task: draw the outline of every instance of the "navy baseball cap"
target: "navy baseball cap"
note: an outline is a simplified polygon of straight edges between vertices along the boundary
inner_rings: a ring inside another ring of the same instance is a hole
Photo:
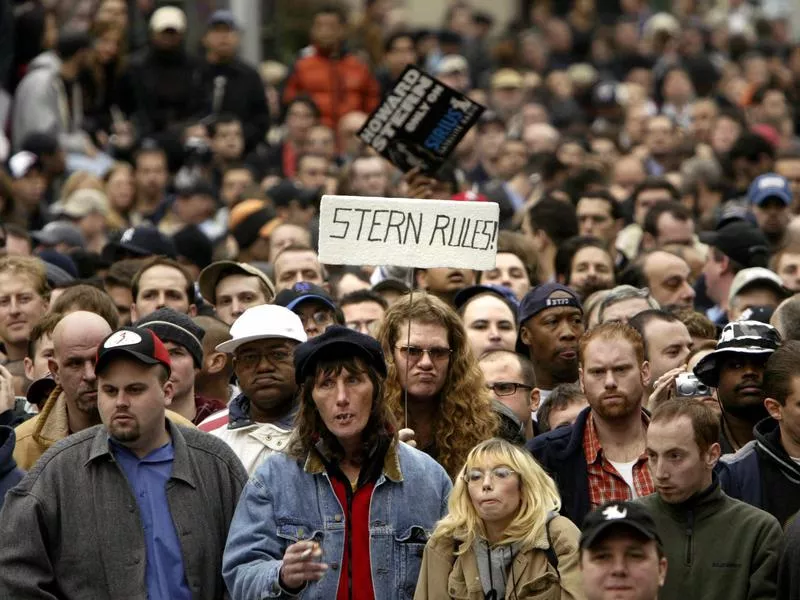
[[[372,337],[338,325],[334,325],[329,327],[320,335],[310,339],[296,347],[294,352],[295,378],[298,384],[302,383],[308,375],[312,374],[319,361],[332,358],[339,359],[345,359],[356,356],[364,360],[384,377],[388,376],[384,356],[380,343]]]
[[[284,307],[293,311],[297,306],[306,301],[311,300],[315,300],[329,307],[331,310],[336,311],[337,307],[335,301],[325,290],[318,286],[307,282],[299,282],[294,284],[291,288],[283,290],[276,295],[273,304]]]
[[[520,304],[519,313],[519,321],[520,325],[540,312],[549,308],[556,308],[568,306],[576,308],[583,312],[582,305],[574,290],[564,285],[550,282],[537,286],[528,292],[523,298]]]
[[[792,204],[792,192],[788,181],[786,178],[775,173],[767,173],[757,177],[751,184],[748,190],[748,199],[751,204],[761,206],[768,198],[778,198],[786,207]]]

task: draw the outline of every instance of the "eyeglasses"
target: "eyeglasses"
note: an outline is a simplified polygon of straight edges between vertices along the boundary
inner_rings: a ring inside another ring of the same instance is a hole
[[[282,349],[273,349],[262,351],[250,351],[241,354],[235,355],[234,359],[239,366],[246,369],[251,369],[256,367],[261,363],[262,359],[266,359],[270,364],[277,365],[289,361],[292,357],[291,353]]]
[[[304,315],[300,314],[298,315],[304,324],[311,320],[317,325],[323,327],[330,325],[333,321],[333,314],[329,311],[321,310],[317,311],[310,315]]]
[[[492,391],[498,396],[509,396],[515,394],[519,388],[527,390],[533,389],[533,387],[525,384],[513,382],[496,382],[493,384],[487,384],[487,388]]]
[[[350,329],[356,331],[370,331],[374,329],[378,324],[380,320],[378,319],[370,319],[368,320],[361,320],[347,321],[346,326]]]
[[[415,346],[398,346],[396,347],[405,359],[412,362],[417,362],[422,359],[423,355],[427,353],[432,362],[442,362],[448,359],[452,353],[451,348],[439,347],[423,348]]]
[[[517,472],[508,467],[504,466],[497,466],[489,472],[491,482],[506,480]],[[463,479],[469,484],[479,483],[485,480],[485,471],[478,469],[471,469],[464,472]]]

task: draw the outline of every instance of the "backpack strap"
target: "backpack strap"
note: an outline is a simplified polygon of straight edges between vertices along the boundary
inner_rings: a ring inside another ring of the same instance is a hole
[[[550,522],[560,514],[554,510],[548,513],[545,526],[546,530],[548,545],[546,552],[547,559],[550,564],[555,570],[560,579],[560,573],[558,569],[559,561],[557,554],[553,548],[550,527]]]

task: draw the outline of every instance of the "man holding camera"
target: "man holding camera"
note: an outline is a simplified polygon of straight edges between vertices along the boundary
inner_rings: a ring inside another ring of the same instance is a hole
[[[666,378],[669,374],[685,368],[685,364],[693,346],[693,340],[686,326],[679,318],[663,310],[651,309],[640,312],[629,320],[629,324],[640,333],[644,342],[645,358],[650,366],[650,381],[646,393],[651,399],[647,406],[650,410],[654,409],[659,397],[652,393],[656,387],[655,382]]]
[[[763,377],[763,387],[766,398],[764,404],[770,416],[756,424],[754,432],[755,439],[747,444],[735,454],[724,457],[719,466],[719,478],[724,490],[728,495],[769,512],[785,527],[789,519],[800,510],[800,460],[800,413],[797,409],[797,403],[800,396],[800,375],[796,369],[800,361],[800,341],[789,341],[776,350],[767,361]]]
[[[736,452],[754,439],[754,426],[769,416],[764,402],[765,398],[763,379],[767,361],[780,345],[780,336],[776,329],[767,324],[756,321],[736,321],[725,325],[714,352],[702,358],[693,371],[702,384],[716,388],[721,409],[720,445],[723,455]]]

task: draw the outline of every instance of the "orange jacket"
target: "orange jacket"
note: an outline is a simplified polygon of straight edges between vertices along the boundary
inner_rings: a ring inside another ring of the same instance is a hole
[[[379,84],[365,64],[355,56],[347,53],[335,58],[321,54],[316,47],[310,46],[303,50],[286,82],[283,99],[286,104],[297,96],[303,94],[309,95],[317,105],[321,113],[321,123],[335,129],[341,117],[350,111],[362,111],[370,114],[378,105],[380,98]]]

